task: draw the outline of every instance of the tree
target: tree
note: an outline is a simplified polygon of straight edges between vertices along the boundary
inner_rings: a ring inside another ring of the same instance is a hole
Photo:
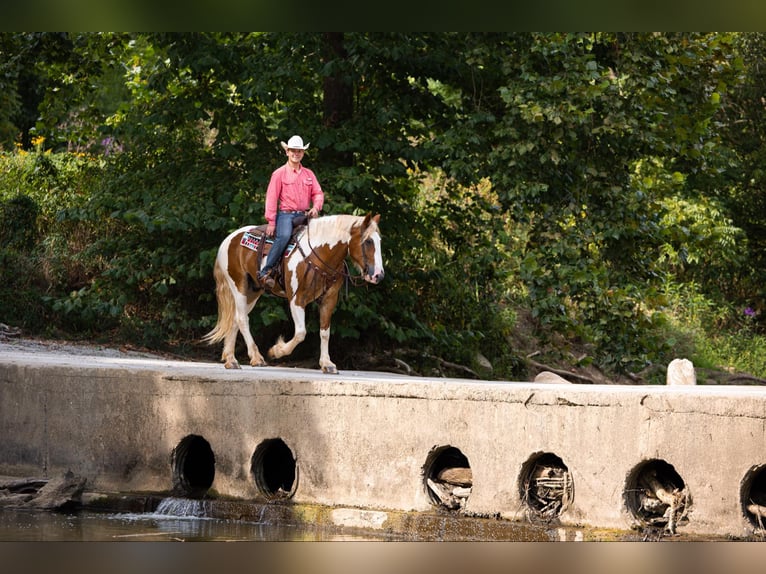
[[[766,36],[762,33],[743,33],[736,36],[736,51],[743,65],[742,82],[734,86],[731,95],[724,103],[724,116],[721,121],[722,145],[719,152],[731,161],[735,168],[726,170],[726,178],[717,195],[724,204],[735,225],[743,230],[747,237],[748,250],[746,263],[727,275],[731,279],[720,287],[727,297],[742,307],[758,308],[759,322],[763,321],[765,310],[763,306],[766,262],[766,222],[763,215],[766,211],[766,172],[763,168],[766,158],[766,111],[763,96],[766,85]]]
[[[88,253],[109,262],[87,287],[59,297],[59,309],[102,309],[113,321],[156,342],[206,332],[214,314],[210,269],[219,240],[232,228],[262,220],[264,190],[271,171],[284,159],[278,142],[297,132],[313,143],[305,162],[316,168],[327,194],[326,212],[381,212],[388,281],[361,297],[353,293],[338,306],[336,324],[343,335],[472,361],[480,349],[516,369],[517,358],[508,358],[517,311],[530,313],[539,340],[582,345],[598,359],[624,371],[667,358],[669,351],[662,313],[669,281],[698,281],[728,297],[739,289],[742,299],[756,292],[757,272],[747,282],[734,279],[747,268],[741,225],[755,254],[761,223],[745,198],[757,196],[759,148],[758,105],[760,39],[736,34],[508,33],[191,33],[81,34],[45,38],[36,73],[42,90],[36,132],[71,149],[97,154],[105,165],[101,182],[86,205],[67,210],[62,217],[90,224],[101,232]],[[263,329],[277,324],[284,312],[276,301],[254,319]],[[26,35],[4,35],[1,42],[11,50],[31,42]],[[18,111],[18,88],[0,107]],[[21,68],[6,62],[12,87]],[[738,184],[745,173],[753,184]]]
[[[477,142],[476,149],[488,150],[477,164],[470,161],[463,148],[443,149],[449,174],[466,180],[475,172],[488,177],[497,191],[502,210],[527,240],[518,253],[520,275],[528,294],[530,309],[545,331],[596,345],[602,358],[621,368],[636,367],[653,355],[666,351],[661,340],[645,338],[653,331],[654,309],[660,308],[663,267],[658,248],[670,240],[661,225],[668,201],[680,193],[693,200],[715,185],[717,163],[714,157],[717,133],[713,121],[726,88],[736,82],[738,72],[729,36],[710,34],[598,34],[516,34],[495,42],[492,50],[477,47],[471,53],[480,84],[494,87],[478,107],[472,98],[462,97],[462,108],[470,120],[455,126],[443,140]],[[457,86],[464,95],[472,93],[465,84]]]

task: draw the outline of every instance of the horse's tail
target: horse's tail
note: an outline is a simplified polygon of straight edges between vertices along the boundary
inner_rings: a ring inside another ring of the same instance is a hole
[[[218,317],[217,322],[214,328],[201,339],[211,345],[223,340],[226,335],[230,330],[233,324],[235,316],[235,302],[226,278],[225,272],[216,257],[214,268],[214,275],[216,283],[216,296],[218,304]]]

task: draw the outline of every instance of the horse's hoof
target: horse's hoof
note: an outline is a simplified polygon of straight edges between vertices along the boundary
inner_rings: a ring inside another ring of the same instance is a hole
[[[253,367],[266,367],[267,365],[266,361],[261,361],[259,362],[252,362],[249,364]]]
[[[226,362],[224,366],[227,369],[239,369],[241,368],[238,362],[236,361],[229,361],[231,362]]]
[[[337,369],[335,365],[331,365],[327,366],[323,366],[321,371],[325,374],[337,374]]]

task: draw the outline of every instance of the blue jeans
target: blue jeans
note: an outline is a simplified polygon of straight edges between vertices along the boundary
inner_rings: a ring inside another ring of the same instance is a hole
[[[279,211],[277,215],[276,224],[275,237],[264,267],[260,274],[261,277],[273,268],[279,261],[290,240],[293,229],[293,219],[300,216],[304,215],[304,211],[285,212]]]

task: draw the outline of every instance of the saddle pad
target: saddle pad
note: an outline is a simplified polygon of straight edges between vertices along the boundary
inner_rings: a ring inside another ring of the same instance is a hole
[[[261,236],[253,235],[249,232],[245,232],[242,237],[240,244],[245,247],[252,250],[256,250],[261,240]]]
[[[242,237],[240,244],[249,249],[256,251],[263,236],[253,234],[249,232],[245,232]],[[297,242],[303,234],[303,230],[301,230],[296,234],[295,234],[285,249],[284,256],[285,260],[289,256],[297,244]],[[265,243],[269,245],[273,244],[273,239],[267,238]]]

